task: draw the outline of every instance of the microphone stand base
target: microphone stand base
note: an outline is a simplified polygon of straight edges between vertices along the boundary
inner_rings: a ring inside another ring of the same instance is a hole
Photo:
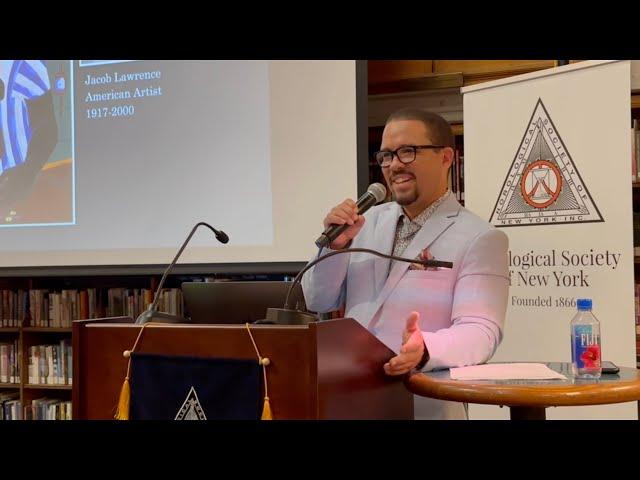
[[[165,312],[153,311],[146,310],[136,319],[135,324],[141,325],[149,322],[160,323],[168,323],[173,324],[186,323],[190,323],[189,320],[183,317],[170,314]]]
[[[316,315],[312,313],[289,309],[273,308],[267,308],[266,323],[272,323],[278,325],[306,325],[317,321],[318,320]]]

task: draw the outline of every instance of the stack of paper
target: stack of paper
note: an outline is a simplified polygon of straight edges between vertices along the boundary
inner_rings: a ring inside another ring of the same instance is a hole
[[[450,378],[456,380],[544,380],[559,379],[566,380],[565,376],[551,369],[544,364],[540,363],[491,363],[450,369]]]

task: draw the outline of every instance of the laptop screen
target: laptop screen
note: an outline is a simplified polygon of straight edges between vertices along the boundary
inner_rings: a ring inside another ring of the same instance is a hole
[[[265,319],[268,308],[283,308],[285,301],[286,295],[293,282],[275,281],[240,281],[236,282],[182,282],[182,289],[185,307],[185,316],[191,319],[191,323],[202,324],[233,324],[252,323],[258,320]],[[291,296],[291,308],[306,310],[301,286],[297,285]]]

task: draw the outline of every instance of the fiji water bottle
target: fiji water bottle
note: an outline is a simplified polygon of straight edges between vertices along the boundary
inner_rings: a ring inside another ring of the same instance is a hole
[[[575,377],[580,378],[594,379],[601,377],[601,356],[600,325],[598,320],[592,313],[592,299],[577,299],[577,312],[571,321],[572,370]]]

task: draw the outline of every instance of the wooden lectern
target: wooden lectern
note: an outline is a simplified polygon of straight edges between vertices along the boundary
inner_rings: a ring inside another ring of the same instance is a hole
[[[405,388],[402,377],[389,377],[384,374],[383,364],[395,354],[353,319],[337,319],[302,325],[250,325],[251,332],[262,357],[268,357],[271,362],[267,369],[270,402],[274,419],[413,419],[413,395]],[[129,317],[73,321],[73,381],[72,402],[74,419],[113,419],[128,365],[122,351],[131,349],[141,328]],[[256,359],[256,353],[245,325],[165,324],[157,323],[145,328],[135,352],[189,356],[246,359]]]

